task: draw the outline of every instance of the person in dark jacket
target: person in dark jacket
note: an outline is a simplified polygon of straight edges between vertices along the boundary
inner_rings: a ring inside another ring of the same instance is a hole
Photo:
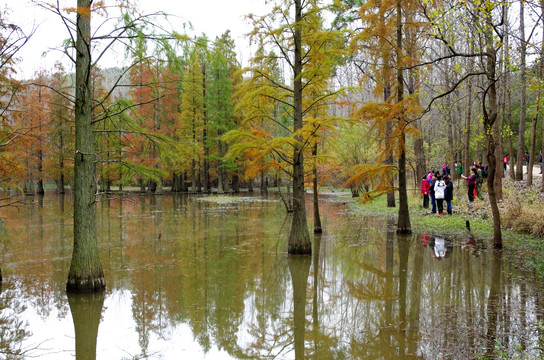
[[[446,201],[446,206],[448,215],[452,215],[452,209],[453,191],[454,189],[453,182],[450,177],[451,176],[446,176],[444,180],[445,180],[446,185],[445,194],[444,200]]]
[[[467,180],[468,190],[468,199],[471,204],[474,200],[474,190],[476,185],[477,175],[477,171],[475,167],[471,168],[471,173],[469,177],[467,177],[462,174],[461,177],[466,180]]]
[[[429,192],[431,204],[432,208],[431,213],[434,214],[437,212],[435,195],[434,186],[437,179],[437,174],[433,173],[431,176],[431,179],[428,179],[429,185]]]

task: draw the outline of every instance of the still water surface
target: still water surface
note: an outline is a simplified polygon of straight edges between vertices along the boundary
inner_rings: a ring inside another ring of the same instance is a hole
[[[286,243],[290,222],[281,203],[275,196],[224,196],[150,195],[103,198],[98,205],[98,238],[107,286],[105,294],[75,296],[64,293],[72,246],[72,197],[47,193],[45,197],[29,199],[17,208],[2,209],[0,216],[0,262],[4,279],[0,296],[0,358],[17,359],[89,359],[349,359],[449,358],[468,359],[481,355],[509,357],[522,352],[535,359],[544,356],[544,296],[542,284],[531,274],[521,271],[507,255],[486,250],[480,241],[466,237],[447,237],[424,233],[400,238],[394,233],[394,220],[378,216],[362,217],[350,214],[350,199],[335,194],[323,195],[321,205],[324,234],[315,237],[312,257],[286,257]]]

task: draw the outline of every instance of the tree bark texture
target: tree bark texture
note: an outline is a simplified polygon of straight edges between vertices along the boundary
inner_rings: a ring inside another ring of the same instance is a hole
[[[94,173],[95,167],[94,138],[92,130],[92,104],[90,80],[91,71],[90,0],[78,0],[76,56],[76,89],[75,112],[75,135],[74,192],[74,243],[71,264],[66,289],[70,292],[88,292],[101,291],[105,289],[105,282],[98,250],[95,228],[96,208]]]
[[[403,131],[400,139],[402,148],[400,153],[398,162],[399,166],[399,207],[397,227],[397,233],[407,234],[411,233],[411,227],[408,203],[407,186],[406,163],[405,136]],[[401,65],[402,41],[402,5],[400,0],[398,0],[397,3],[397,71],[397,102],[402,102],[404,97],[404,85],[403,70]],[[406,126],[405,119],[402,118],[397,120],[405,124],[402,125]]]
[[[295,255],[311,254],[311,243],[307,223],[305,204],[304,183],[304,169],[303,140],[300,135],[297,135],[293,153],[293,213],[291,230],[288,243],[288,254]],[[301,0],[295,0],[294,48],[294,123],[293,132],[295,133],[301,129],[303,124],[302,104],[302,81],[301,77],[302,69],[302,31],[300,23],[302,19],[302,7]]]
[[[497,54],[494,46],[495,42],[493,36],[493,26],[490,13],[487,13],[485,17],[486,61],[487,95],[482,98],[482,108],[484,120],[484,130],[487,148],[488,174],[487,182],[488,188],[489,201],[492,212],[494,233],[493,238],[493,247],[498,249],[502,248],[502,236],[500,216],[495,191],[494,182],[496,174],[495,139],[493,132],[493,126],[497,118],[498,110],[496,84],[496,76]],[[486,96],[488,99],[486,107]]]

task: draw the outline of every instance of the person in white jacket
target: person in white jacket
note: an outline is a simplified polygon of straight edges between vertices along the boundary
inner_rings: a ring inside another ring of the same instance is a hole
[[[434,185],[435,197],[437,204],[438,211],[437,212],[438,216],[443,214],[443,204],[445,196],[446,184],[442,178],[440,175]]]

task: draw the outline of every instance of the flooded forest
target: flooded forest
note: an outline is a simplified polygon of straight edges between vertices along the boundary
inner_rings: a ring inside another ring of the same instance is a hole
[[[11,359],[395,359],[535,359],[544,358],[544,182],[542,178],[543,133],[544,9],[543,1],[470,1],[242,0],[236,6],[213,0],[208,5],[79,0],[32,0],[27,4],[8,0],[0,12],[0,358]]]

